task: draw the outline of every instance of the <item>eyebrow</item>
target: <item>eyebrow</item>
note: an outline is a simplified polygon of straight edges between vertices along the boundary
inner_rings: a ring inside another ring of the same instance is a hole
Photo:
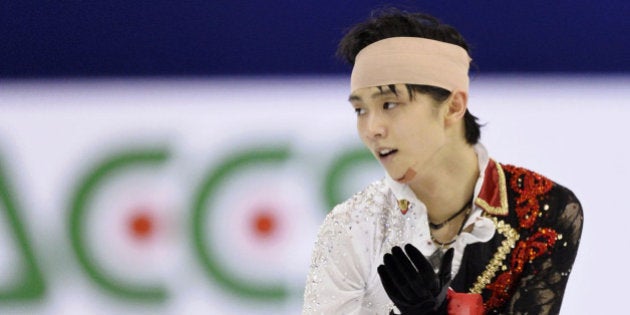
[[[387,96],[393,95],[398,96],[397,94],[392,91],[388,89],[387,90],[383,89],[379,90],[381,91],[376,92],[371,95],[371,98],[374,99],[378,97]],[[349,96],[348,101],[352,102],[353,101],[362,101],[362,98],[354,94]]]

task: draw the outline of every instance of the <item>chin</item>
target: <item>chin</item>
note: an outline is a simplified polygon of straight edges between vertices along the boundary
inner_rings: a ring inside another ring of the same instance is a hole
[[[386,170],[387,175],[391,178],[395,180],[401,176],[403,175],[398,175],[398,173],[394,173],[390,171]]]
[[[395,181],[399,181],[400,178],[404,177],[405,172],[387,172],[388,176]]]

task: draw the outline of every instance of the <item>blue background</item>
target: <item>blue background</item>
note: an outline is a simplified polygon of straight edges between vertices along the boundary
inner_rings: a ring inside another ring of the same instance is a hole
[[[323,74],[348,73],[349,67],[334,57],[336,44],[346,28],[366,18],[371,10],[387,3],[409,10],[419,10],[432,14],[461,31],[472,47],[472,55],[480,72],[630,73],[630,50],[629,31],[630,1],[371,1],[328,0],[310,1],[275,0],[271,1],[128,1],[5,1],[0,4],[0,78],[123,76],[191,76],[285,74]]]

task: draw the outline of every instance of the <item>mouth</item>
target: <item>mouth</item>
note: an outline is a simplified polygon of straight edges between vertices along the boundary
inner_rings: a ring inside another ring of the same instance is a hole
[[[391,149],[387,148],[389,149],[379,149],[376,151],[379,157],[379,158],[383,159],[393,155],[394,154],[399,150],[395,149]]]

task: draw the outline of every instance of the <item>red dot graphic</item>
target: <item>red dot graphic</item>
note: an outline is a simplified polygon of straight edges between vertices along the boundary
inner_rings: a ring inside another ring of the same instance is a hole
[[[142,240],[146,239],[150,237],[154,230],[154,224],[153,219],[148,213],[144,212],[139,212],[141,213],[137,213],[130,218],[129,227],[131,235],[135,238]]]
[[[271,236],[274,232],[276,228],[276,220],[274,216],[268,211],[263,211],[256,213],[253,219],[253,228],[256,235],[262,237],[266,237]]]

